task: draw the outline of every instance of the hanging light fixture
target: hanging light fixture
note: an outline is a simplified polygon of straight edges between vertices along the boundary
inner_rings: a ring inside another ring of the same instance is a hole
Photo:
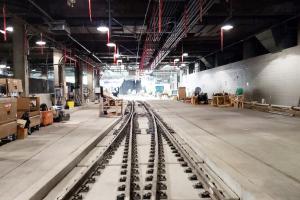
[[[11,26],[7,26],[6,29],[7,32],[13,32],[14,30],[15,29]]]
[[[221,51],[223,51],[224,45],[224,31],[228,31],[234,28],[233,27],[233,26],[229,24],[225,24],[227,25],[223,25],[221,28],[220,33],[221,47]]]
[[[182,56],[184,57],[188,57],[188,53],[183,53]]]
[[[107,33],[109,30],[110,29],[106,26],[100,26],[96,29],[100,32],[103,33]]]
[[[229,24],[225,24],[227,25],[224,25],[220,28],[223,30],[228,31],[234,28],[233,27],[233,26]]]
[[[106,46],[111,47],[116,47],[116,44],[111,42],[106,44],[108,45]]]
[[[38,40],[40,41],[36,41],[36,44],[40,46],[45,46],[46,44],[46,42],[42,40]]]

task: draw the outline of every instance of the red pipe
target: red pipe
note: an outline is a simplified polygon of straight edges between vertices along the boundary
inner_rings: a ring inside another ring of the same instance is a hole
[[[3,29],[4,33],[4,41],[7,41],[7,32],[6,27],[7,29],[6,24],[6,6],[4,3],[3,8],[3,27],[4,31]]]
[[[114,50],[114,64],[116,64],[116,59],[117,47],[115,45]]]
[[[70,56],[66,55],[65,56],[66,61],[67,60],[74,61],[76,64],[77,60],[76,59]]]
[[[90,20],[92,23],[92,9],[91,0],[88,0],[88,5],[89,3],[88,7],[89,5],[89,14]]]
[[[163,0],[159,0],[159,33],[163,32],[162,31],[162,20],[163,6]]]

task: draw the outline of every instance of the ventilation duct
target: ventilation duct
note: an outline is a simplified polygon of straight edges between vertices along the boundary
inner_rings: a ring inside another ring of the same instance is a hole
[[[274,53],[272,52],[277,52],[279,49],[276,43],[276,41],[273,35],[273,33],[271,29],[268,30],[256,35],[257,38],[261,43],[269,52]]]
[[[67,35],[71,33],[70,31],[70,27],[67,25],[65,21],[54,21],[56,22],[51,22],[51,25],[49,29],[51,31],[54,33],[62,35]]]

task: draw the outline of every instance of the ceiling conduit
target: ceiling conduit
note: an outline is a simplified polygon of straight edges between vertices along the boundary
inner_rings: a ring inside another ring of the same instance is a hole
[[[203,1],[195,0],[191,0],[187,3],[186,7],[188,15],[185,20],[185,16],[184,13],[177,24],[171,32],[172,32],[169,36],[165,41],[163,45],[157,53],[155,57],[151,63],[150,66],[151,69],[155,69],[158,67],[159,63],[163,61],[163,60],[178,44],[185,36],[186,32],[184,27],[186,23],[187,28],[187,32],[191,31],[199,20],[201,20],[201,17],[206,14],[216,1],[217,0],[209,0]],[[198,9],[201,5],[199,4],[202,4],[202,9]]]

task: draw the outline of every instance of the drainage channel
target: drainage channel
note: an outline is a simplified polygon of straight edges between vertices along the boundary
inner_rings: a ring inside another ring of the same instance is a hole
[[[118,129],[107,135],[107,138],[100,142],[88,158],[84,159],[79,166],[82,169],[69,174],[68,180],[73,178],[73,182],[63,181],[60,185],[60,189],[53,190],[50,196],[44,199],[70,200],[78,200],[82,199],[87,200],[97,199],[114,200],[140,200],[144,199],[157,200],[161,199],[182,200],[207,199],[218,200],[237,200],[239,199],[195,153],[155,112],[153,112],[147,104],[141,102],[131,103],[130,111],[126,119]]]

